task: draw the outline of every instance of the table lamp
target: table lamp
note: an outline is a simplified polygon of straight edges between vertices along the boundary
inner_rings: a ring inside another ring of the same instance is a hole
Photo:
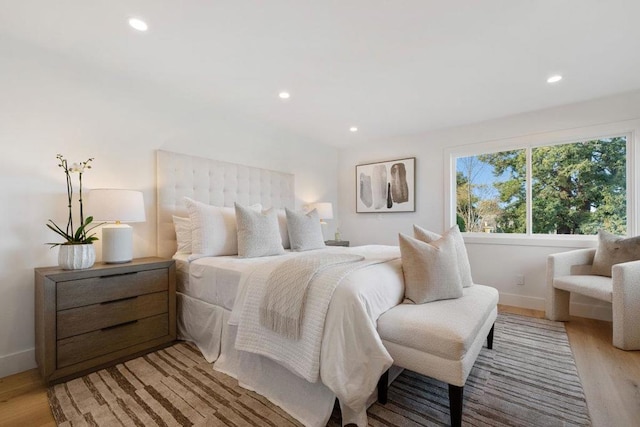
[[[118,189],[93,189],[88,193],[87,212],[94,217],[94,222],[113,222],[102,227],[102,260],[106,263],[127,263],[133,259],[133,229],[127,223],[146,221],[143,196],[141,191]]]
[[[331,202],[320,202],[314,203],[309,205],[308,207],[310,211],[316,209],[322,225],[326,225],[327,224],[325,220],[329,219],[333,219],[333,210]]]

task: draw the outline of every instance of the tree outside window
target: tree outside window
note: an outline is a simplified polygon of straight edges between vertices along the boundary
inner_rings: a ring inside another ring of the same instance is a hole
[[[456,159],[456,195],[457,221],[462,231],[477,232],[553,234],[595,234],[599,228],[618,234],[626,234],[626,174],[627,138],[622,136],[483,154]],[[531,158],[531,182],[527,181],[527,157]],[[527,230],[527,209],[531,209],[531,230]],[[531,186],[531,201],[527,204],[527,185]]]

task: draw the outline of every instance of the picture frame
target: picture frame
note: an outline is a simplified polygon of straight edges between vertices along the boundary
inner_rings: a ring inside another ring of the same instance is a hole
[[[415,157],[372,163],[356,165],[356,213],[415,212]]]

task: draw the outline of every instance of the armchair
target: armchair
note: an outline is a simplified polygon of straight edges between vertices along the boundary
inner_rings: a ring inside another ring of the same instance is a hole
[[[582,249],[549,255],[547,262],[547,283],[546,316],[549,320],[564,321],[569,321],[569,313],[570,293],[574,292],[612,303],[613,319],[613,345],[624,350],[640,350],[640,261],[632,261],[613,265],[611,278],[602,276],[591,275],[591,269],[596,249]]]

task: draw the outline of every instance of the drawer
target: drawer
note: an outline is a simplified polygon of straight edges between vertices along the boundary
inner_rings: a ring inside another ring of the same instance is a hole
[[[58,340],[116,325],[168,312],[168,292],[164,291],[103,302],[103,303],[69,309],[57,312],[57,336]]]
[[[57,343],[57,369],[61,368],[129,347],[164,336],[169,335],[169,323],[168,314],[162,314],[153,317],[137,320],[60,340]]]
[[[61,282],[57,282],[57,310],[63,310],[71,308],[84,306],[156,292],[168,290],[168,269],[157,269],[144,271],[113,275],[108,275],[91,278]]]

